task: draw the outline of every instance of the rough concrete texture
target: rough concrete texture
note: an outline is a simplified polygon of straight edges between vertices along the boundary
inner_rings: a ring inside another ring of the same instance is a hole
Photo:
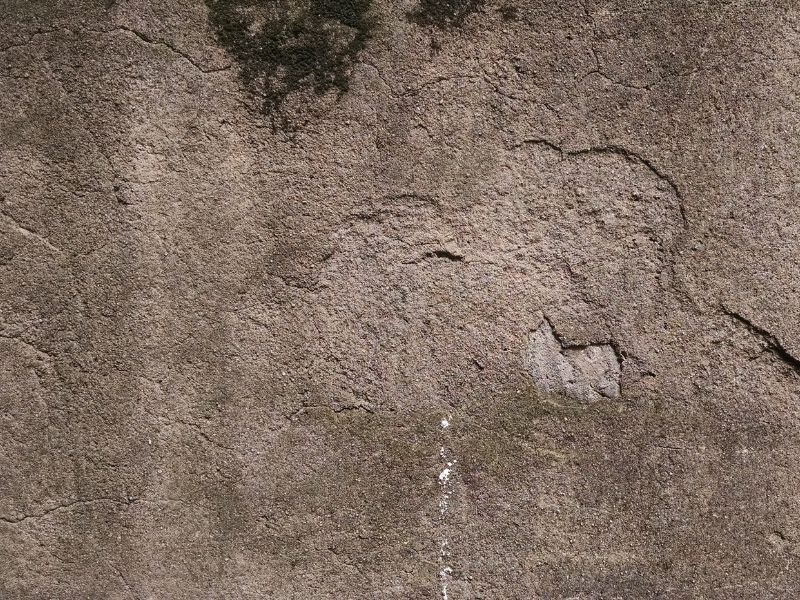
[[[800,111],[800,6],[795,1],[721,0],[2,0],[0,24],[0,599],[477,599],[800,598]]]

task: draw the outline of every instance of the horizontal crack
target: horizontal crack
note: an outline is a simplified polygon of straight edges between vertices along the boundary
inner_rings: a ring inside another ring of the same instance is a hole
[[[231,68],[230,64],[220,68],[210,68],[202,65],[197,62],[189,55],[168,42],[156,40],[141,32],[132,28],[125,26],[118,26],[114,31],[120,31],[134,36],[146,44],[161,46],[166,48],[175,54],[187,61],[200,71],[207,74],[224,71]]]
[[[425,256],[429,258],[440,258],[458,262],[464,260],[464,256],[447,250],[442,249],[440,250],[436,250],[429,252],[427,252]]]
[[[123,499],[110,497],[101,497],[92,499],[83,499],[77,500],[56,506],[38,513],[28,514],[24,514],[19,517],[12,517],[0,516],[0,522],[4,522],[10,524],[17,524],[32,519],[42,518],[55,512],[78,506],[107,502],[128,506],[135,503],[138,499],[132,498]]]
[[[0,49],[0,53],[4,53],[13,49],[20,48],[30,45],[37,37],[45,35],[51,34],[58,31],[58,29],[52,29],[50,30],[42,30],[36,31],[28,35],[27,39],[20,43],[14,43],[4,47]]]
[[[684,226],[689,225],[685,209],[685,199],[679,187],[668,174],[664,172],[648,159],[624,147],[613,144],[593,146],[576,150],[567,150],[549,140],[542,138],[532,138],[523,140],[522,144],[542,145],[558,153],[563,157],[570,157],[595,154],[617,155],[637,164],[641,164],[662,181],[669,186],[679,201],[678,206]]]
[[[73,30],[71,29],[57,29],[37,31],[29,35],[27,41],[20,43],[11,45],[0,49],[0,53],[6,52],[12,49],[27,46],[38,37],[55,33],[66,33],[74,35],[78,35],[84,32],[104,35],[120,32],[134,37],[145,44],[164,47],[174,54],[188,62],[194,67],[205,74],[215,73],[228,70],[232,67],[232,63],[224,66],[225,67],[213,68],[202,65],[195,60],[188,54],[169,42],[161,40],[157,40],[142,32],[127,26],[122,25],[114,28],[106,30],[84,29]]]

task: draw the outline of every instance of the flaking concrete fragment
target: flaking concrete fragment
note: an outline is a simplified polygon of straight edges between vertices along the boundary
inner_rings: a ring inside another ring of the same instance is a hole
[[[545,319],[536,331],[530,334],[526,360],[527,368],[539,389],[548,393],[561,394],[592,402],[605,398],[615,399],[621,395],[619,382],[621,367],[619,359],[613,347],[608,344],[593,344],[582,346],[571,346],[566,344],[557,337],[550,323]]]

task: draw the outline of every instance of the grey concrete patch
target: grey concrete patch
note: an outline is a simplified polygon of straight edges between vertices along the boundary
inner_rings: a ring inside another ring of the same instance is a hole
[[[613,347],[608,344],[593,344],[574,346],[567,345],[556,336],[549,321],[545,319],[536,331],[529,336],[526,366],[537,387],[546,393],[559,394],[587,401],[597,401],[603,398],[614,399],[620,397],[620,380],[621,362]]]

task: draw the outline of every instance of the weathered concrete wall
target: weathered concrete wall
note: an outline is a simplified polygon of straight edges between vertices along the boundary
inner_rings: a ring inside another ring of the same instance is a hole
[[[0,26],[0,597],[11,599],[264,599],[797,598],[800,545],[800,130],[800,5],[788,1],[284,0],[2,0]]]

